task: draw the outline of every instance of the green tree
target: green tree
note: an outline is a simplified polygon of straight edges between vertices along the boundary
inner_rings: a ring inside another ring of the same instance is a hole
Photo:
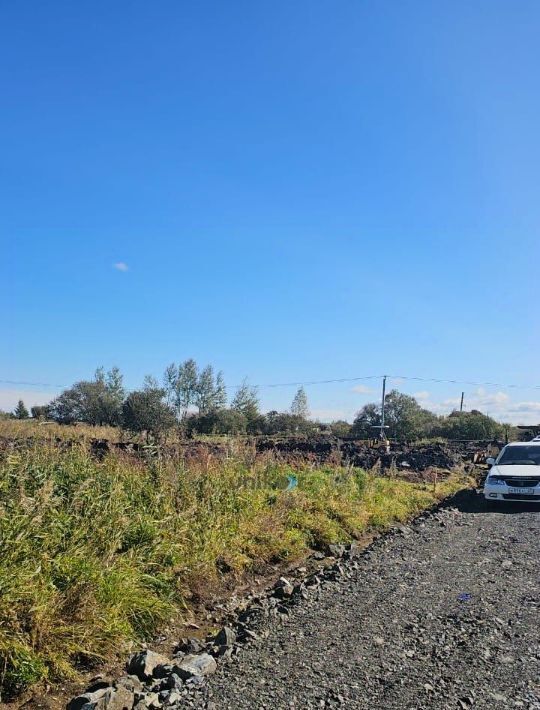
[[[245,416],[248,423],[248,430],[250,424],[255,422],[259,416],[259,401],[256,388],[249,385],[246,379],[238,389],[232,402],[231,407],[234,410],[239,411]]]
[[[450,439],[459,439],[478,440],[504,437],[504,426],[500,424],[490,417],[474,410],[471,412],[454,412],[450,415],[441,419],[436,429],[437,435]]]
[[[385,398],[385,422],[388,426],[388,434],[390,438],[408,441],[418,439],[430,435],[437,422],[437,416],[420,406],[414,397],[392,390]]]
[[[199,414],[204,414],[214,409],[215,409],[215,385],[212,365],[207,365],[201,372],[198,378],[196,394],[195,399],[195,403],[198,408]]]
[[[236,435],[245,433],[247,428],[247,419],[239,410],[223,409],[215,409],[201,416],[188,419],[188,426],[192,432],[209,435]]]
[[[171,363],[165,370],[163,378],[163,384],[166,394],[166,400],[169,405],[173,405],[176,400],[176,396],[178,376],[178,368],[175,363]]]
[[[339,438],[347,436],[351,434],[352,427],[350,423],[346,421],[342,420],[337,420],[330,423],[329,427],[332,434]]]
[[[148,387],[142,390],[131,392],[123,404],[123,426],[129,431],[146,434],[147,440],[151,438],[158,439],[168,430],[176,424],[175,411],[164,401],[165,389]]]
[[[225,409],[227,406],[227,391],[225,382],[223,372],[219,371],[217,375],[214,393],[214,407],[216,410]]]
[[[93,381],[80,381],[60,394],[50,405],[50,415],[56,422],[68,424],[78,421],[94,425],[107,425],[116,426],[121,423],[123,398],[125,394],[122,382],[122,377],[117,367],[105,373],[103,368],[98,368]]]
[[[374,403],[368,403],[358,412],[353,422],[351,429],[351,435],[364,439],[370,439],[377,435],[376,426],[380,426],[381,422],[381,417],[380,406]]]
[[[291,405],[291,415],[299,417],[305,419],[309,418],[309,409],[307,396],[305,391],[302,385],[297,391]]]
[[[31,407],[31,416],[35,419],[44,419],[48,418],[49,414],[49,405],[44,405],[40,406],[36,405],[36,406]]]
[[[318,425],[302,416],[296,414],[286,413],[281,413],[274,410],[267,413],[264,419],[264,423],[262,429],[262,433],[270,435],[281,434],[305,434],[303,435],[314,434],[318,429]]]
[[[438,422],[436,415],[420,406],[414,397],[393,390],[385,396],[385,418],[386,432],[389,438],[405,441],[411,441],[431,435],[434,431]],[[373,403],[368,403],[358,413],[353,423],[351,433],[355,436],[362,438],[370,438],[378,434],[377,427],[381,425],[382,418],[380,405]]]
[[[190,408],[196,404],[199,383],[198,368],[196,362],[192,359],[188,359],[178,367],[175,391],[175,404],[178,415],[182,420],[186,417]]]
[[[113,405],[119,410],[121,409],[126,394],[123,383],[123,377],[118,367],[114,366],[111,370],[106,373],[105,382],[107,391]]]
[[[157,390],[161,389],[158,382],[156,378],[152,375],[148,374],[144,376],[142,389],[145,391],[152,390]]]
[[[29,418],[29,414],[28,410],[24,404],[23,400],[19,400],[17,405],[14,411],[14,417],[21,420]]]

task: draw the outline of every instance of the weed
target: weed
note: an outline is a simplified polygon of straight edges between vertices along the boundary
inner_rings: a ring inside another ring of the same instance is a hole
[[[92,664],[111,657],[132,642],[148,637],[174,614],[181,615],[189,599],[206,595],[218,586],[223,575],[236,575],[284,560],[299,560],[312,548],[354,538],[371,526],[379,528],[412,515],[463,484],[455,477],[430,486],[379,477],[354,468],[301,466],[293,471],[299,484],[292,492],[284,489],[292,468],[268,458],[257,459],[240,451],[222,460],[209,457],[187,464],[172,460],[143,461],[118,454],[96,462],[81,443],[65,450],[43,441],[11,453],[0,454],[0,682],[6,697],[42,679],[56,680],[74,675],[81,662]]]

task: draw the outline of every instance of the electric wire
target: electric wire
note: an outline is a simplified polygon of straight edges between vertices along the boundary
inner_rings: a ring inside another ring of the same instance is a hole
[[[540,385],[526,384],[514,384],[453,379],[434,378],[404,375],[368,375],[358,377],[336,378],[320,380],[311,380],[258,384],[249,386],[257,388],[274,388],[298,386],[311,386],[329,384],[349,383],[366,380],[381,379],[386,376],[388,380],[403,381],[416,381],[430,383],[450,384],[483,387],[498,387],[504,389],[540,389]],[[58,389],[63,389],[71,386],[63,384],[26,381],[6,380],[0,379],[0,384],[16,386],[43,387],[48,387]],[[238,389],[243,385],[228,385],[226,389]]]

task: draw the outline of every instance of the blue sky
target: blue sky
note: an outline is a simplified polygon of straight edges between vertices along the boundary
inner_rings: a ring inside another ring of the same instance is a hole
[[[465,387],[470,403],[515,421],[540,420],[539,354],[540,108],[540,4],[531,0],[324,2],[319,0],[258,2],[103,1],[22,3],[6,0],[0,5],[1,278],[4,346],[0,353],[0,380],[65,384],[90,375],[98,364],[121,366],[129,387],[138,387],[145,373],[160,374],[168,363],[191,357],[224,370],[228,382],[274,383],[392,373],[424,377],[522,384],[519,390]],[[308,387],[311,408],[318,417],[350,416],[374,393],[353,391],[352,383]],[[462,386],[406,382],[396,384],[443,411],[460,393]],[[10,406],[23,390],[28,401],[43,401],[54,389],[0,384],[0,406]],[[260,389],[264,409],[288,407],[295,388]]]

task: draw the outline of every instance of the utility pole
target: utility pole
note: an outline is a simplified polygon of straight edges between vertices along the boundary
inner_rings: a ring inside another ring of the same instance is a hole
[[[389,443],[386,434],[385,429],[388,428],[385,424],[385,400],[386,384],[387,376],[385,375],[383,376],[382,389],[381,412],[381,421],[380,425],[372,425],[373,429],[379,429],[379,441],[383,443],[385,447],[387,452],[389,451]]]
[[[383,376],[382,391],[381,414],[381,419],[380,440],[386,440],[385,430],[384,432],[385,426],[385,397],[386,383],[387,375]]]
[[[463,410],[464,394],[464,392],[463,391],[461,394],[460,412],[464,411]]]

